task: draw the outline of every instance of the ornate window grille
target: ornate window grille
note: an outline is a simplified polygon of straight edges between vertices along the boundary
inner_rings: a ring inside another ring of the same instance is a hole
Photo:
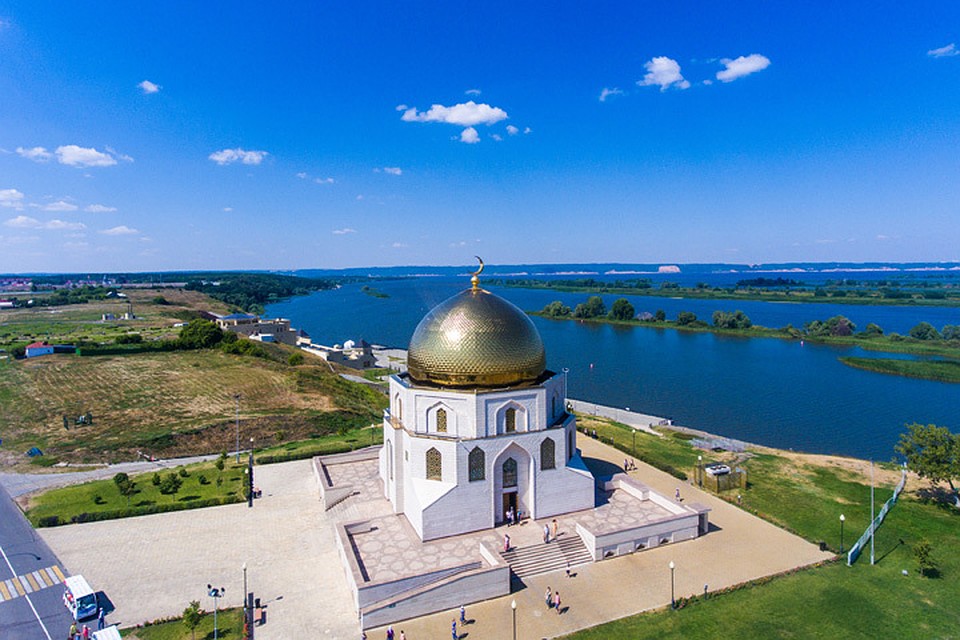
[[[468,460],[469,474],[469,481],[481,481],[485,479],[485,454],[483,450],[478,447],[476,447],[470,451]]]
[[[436,413],[436,418],[437,432],[446,433],[447,431],[447,413],[444,408],[439,408]]]
[[[502,465],[503,487],[508,488],[517,486],[517,477],[518,465],[516,460],[511,457],[506,460]]]
[[[508,408],[505,413],[505,432],[511,433],[516,431],[516,414],[517,412],[515,408]]]
[[[554,440],[548,437],[541,443],[540,450],[540,466],[541,470],[547,470],[556,468],[555,457],[555,450],[556,446]]]
[[[442,480],[442,457],[440,452],[435,448],[430,448],[426,453],[426,479],[431,480]]]

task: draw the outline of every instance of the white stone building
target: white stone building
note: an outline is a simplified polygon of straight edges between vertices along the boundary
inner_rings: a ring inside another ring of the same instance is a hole
[[[390,407],[384,418],[384,444],[379,456],[379,471],[385,494],[395,513],[403,513],[422,541],[490,528],[503,523],[509,510],[537,520],[594,507],[594,480],[577,453],[575,416],[566,412],[566,376],[546,370],[543,343],[531,320],[516,306],[478,287],[476,276],[472,287],[436,306],[419,324],[409,344],[408,372],[390,377]]]

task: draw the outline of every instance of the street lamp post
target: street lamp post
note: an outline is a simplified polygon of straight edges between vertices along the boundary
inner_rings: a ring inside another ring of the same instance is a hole
[[[513,624],[513,640],[516,640],[517,636],[516,627],[516,611],[517,605],[515,599],[511,603],[512,614]]]
[[[254,440],[251,436],[250,441],[250,449],[248,459],[248,467],[247,471],[249,484],[248,487],[248,508],[252,508],[253,504],[254,496],[253,453],[253,444]]]
[[[671,560],[668,565],[671,573],[671,608],[676,610],[675,591],[675,582],[674,578],[675,574],[675,563]]]
[[[703,474],[702,455],[698,455],[698,480],[699,486],[702,490],[703,482]]]
[[[235,402],[235,411],[236,433],[236,463],[240,463],[239,440],[239,400],[241,396],[238,392],[233,395]]]
[[[844,526],[845,518],[844,514],[840,514],[839,518],[840,522],[840,553],[843,553],[844,549]]]
[[[208,595],[214,598],[215,602],[214,631],[214,640],[218,640],[218,625],[217,621],[218,613],[218,600],[225,594],[225,588],[222,587],[218,588],[212,587],[209,583],[207,586],[208,591]]]

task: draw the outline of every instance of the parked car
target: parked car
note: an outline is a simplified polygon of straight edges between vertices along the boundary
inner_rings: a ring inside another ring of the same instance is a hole
[[[79,575],[67,577],[64,582],[64,588],[63,601],[74,619],[78,621],[98,616],[98,602],[96,594],[84,578]]]
[[[708,475],[715,476],[723,475],[731,473],[731,469],[728,465],[720,463],[712,463],[704,467],[705,471]]]

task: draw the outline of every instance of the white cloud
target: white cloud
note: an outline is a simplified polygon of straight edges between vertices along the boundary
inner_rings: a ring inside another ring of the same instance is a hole
[[[86,225],[79,222],[68,222],[56,219],[44,223],[43,228],[53,230],[73,230],[73,231],[85,229]]]
[[[624,92],[618,88],[609,89],[605,87],[602,90],[599,97],[599,102],[605,102],[609,96],[613,96],[624,95]]]
[[[360,201],[364,200],[365,196],[362,194],[360,194],[356,196],[356,200],[359,201]]]
[[[52,155],[46,148],[38,146],[37,147],[29,148],[17,147],[16,152],[23,157],[38,162],[45,162],[51,159]]]
[[[335,180],[331,177],[322,178],[318,177],[312,181],[318,184],[334,184]]]
[[[223,206],[222,211],[228,213],[233,211],[234,210],[233,207],[231,207],[227,206],[229,207],[224,207]]]
[[[137,85],[145,94],[153,94],[159,92],[161,87],[158,85],[148,80],[144,80]]]
[[[392,248],[407,248],[408,246],[407,244],[400,242],[395,242],[391,244]]]
[[[78,206],[60,199],[59,201],[47,204],[41,207],[45,211],[55,212],[74,211],[78,209]]]
[[[87,226],[79,222],[68,222],[56,219],[44,223],[34,218],[27,216],[21,215],[3,222],[6,226],[14,228],[29,229],[70,230],[75,231],[85,229]]]
[[[400,104],[395,107],[395,111],[401,112],[405,111],[410,108],[405,104]]]
[[[475,128],[469,127],[462,131],[459,140],[464,143],[469,144],[474,144],[479,142],[480,140],[479,136]]]
[[[268,154],[266,151],[247,151],[241,148],[225,149],[211,153],[207,158],[222,166],[238,162],[248,165],[259,165]]]
[[[759,54],[751,54],[748,56],[741,56],[735,59],[728,59],[726,58],[719,60],[726,68],[716,74],[716,78],[723,82],[730,82],[734,80],[760,71],[767,68],[770,64],[770,60],[764,56]]]
[[[491,136],[495,141],[499,142],[503,140],[503,137],[499,134],[492,134]]]
[[[532,129],[529,127],[525,127],[524,131],[523,132],[524,134],[528,134],[532,133]]]
[[[509,135],[516,135],[519,131],[519,129],[515,126],[511,125],[507,125],[506,130]]]
[[[936,49],[929,50],[926,55],[937,58],[946,57],[951,57],[960,55],[960,50],[957,49],[955,43],[952,43]]]
[[[343,228],[341,229],[336,229],[332,231],[332,234],[337,235],[343,235],[356,233],[356,230],[351,228]]]
[[[16,189],[0,189],[0,207],[9,208],[20,210],[23,208],[23,202],[24,194]]]
[[[448,245],[452,248],[458,248],[462,247],[467,246],[467,242],[465,241],[460,241],[458,242],[453,242]]]
[[[465,91],[465,94],[469,95],[473,95],[477,96],[481,94],[481,90],[477,89],[470,89]]]
[[[647,72],[643,79],[636,82],[640,86],[659,86],[662,92],[672,86],[682,89],[686,89],[690,87],[690,83],[684,79],[680,71],[680,66],[677,61],[665,56],[662,56],[653,58],[644,65]]]
[[[40,222],[34,218],[25,215],[21,215],[14,218],[9,219],[4,222],[4,225],[13,228],[38,228],[42,226]]]
[[[55,152],[59,162],[66,165],[76,167],[102,167],[111,166],[117,164],[116,158],[111,154],[98,151],[94,148],[85,148],[74,145],[65,145],[57,148]]]
[[[117,208],[115,207],[106,206],[101,204],[91,204],[84,208],[84,212],[97,213],[108,213],[117,211]]]
[[[114,236],[129,235],[134,235],[139,233],[138,229],[130,228],[124,225],[120,225],[112,228],[100,231],[99,233],[106,235]]]
[[[478,104],[471,100],[466,103],[462,103],[449,107],[434,103],[429,110],[424,112],[418,112],[416,108],[408,108],[403,112],[402,120],[408,122],[441,122],[465,127],[469,127],[479,124],[492,124],[507,118],[507,113],[502,109],[482,103]]]
[[[309,175],[305,172],[298,172],[296,175],[297,178],[302,179],[307,179]]]
[[[402,175],[402,169],[398,167],[383,167],[383,172],[391,175],[398,176]]]

